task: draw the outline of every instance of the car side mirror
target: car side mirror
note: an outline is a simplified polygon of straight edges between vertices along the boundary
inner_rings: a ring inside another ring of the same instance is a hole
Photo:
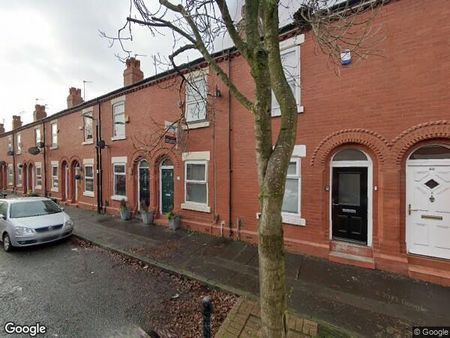
[[[63,211],[64,211],[64,207],[60,207],[60,210]]]

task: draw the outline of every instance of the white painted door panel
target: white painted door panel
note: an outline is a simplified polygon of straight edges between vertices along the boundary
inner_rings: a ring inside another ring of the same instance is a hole
[[[441,258],[450,259],[450,163],[447,165],[408,165],[407,170],[406,202],[407,212],[406,218],[407,242],[408,252],[423,255]]]

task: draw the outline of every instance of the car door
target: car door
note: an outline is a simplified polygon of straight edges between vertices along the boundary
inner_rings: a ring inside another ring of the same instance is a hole
[[[8,207],[8,203],[0,201],[0,215],[1,213],[4,217],[5,218],[0,218],[0,235],[6,228],[6,222]]]

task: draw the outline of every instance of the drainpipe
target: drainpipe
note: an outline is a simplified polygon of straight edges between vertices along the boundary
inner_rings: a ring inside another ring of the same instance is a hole
[[[46,133],[45,122],[43,122],[43,140],[44,144],[43,151],[43,168],[40,169],[44,172],[42,173],[41,171],[41,178],[43,178],[44,194],[45,198],[46,197],[48,196],[47,185],[47,150],[46,137]]]
[[[231,135],[232,131],[231,122],[232,122],[231,115],[231,92],[229,88],[228,89],[228,146],[228,178],[229,184],[228,199],[228,205],[229,213],[228,217],[229,233],[229,237],[233,237],[232,220],[232,163],[231,140]],[[229,80],[231,81],[231,53],[228,49],[228,69],[227,71]]]
[[[16,177],[17,179],[16,172],[16,148],[15,139],[16,137],[13,131],[12,136],[12,143],[13,159],[12,157],[13,163],[13,191],[15,194],[16,190],[16,183],[17,185]]]
[[[102,152],[101,139],[102,141],[101,132],[101,103],[97,98],[98,110],[98,117],[96,125],[96,146],[95,144],[96,152],[96,163],[97,193],[97,212],[102,215],[103,212],[103,202],[102,179]]]

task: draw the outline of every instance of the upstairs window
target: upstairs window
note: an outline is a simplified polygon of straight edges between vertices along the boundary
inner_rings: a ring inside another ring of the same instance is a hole
[[[12,136],[9,136],[8,139],[8,152],[9,152],[13,151],[12,138]]]
[[[56,122],[52,123],[51,124],[51,146],[52,148],[56,148],[58,145],[58,127]]]
[[[191,123],[199,121],[206,121],[207,103],[207,78],[205,74],[201,74],[203,75],[194,76],[190,77],[188,82],[186,85],[186,105],[185,114],[186,122]]]
[[[301,105],[300,74],[300,43],[302,43],[304,39],[304,35],[300,35],[284,41],[280,43],[280,51],[281,60],[285,76],[292,91],[296,100],[297,108],[297,113],[303,112],[303,108]],[[280,106],[273,92],[272,93],[272,116],[281,116]]]
[[[35,131],[35,141],[36,145],[40,144],[41,140],[41,130],[40,128],[36,128]]]
[[[89,143],[93,141],[93,121],[92,112],[88,112],[83,114],[83,120],[84,128],[83,126],[84,132],[84,142],[85,142]]]
[[[113,105],[113,139],[123,139],[126,137],[125,132],[125,113],[124,106],[125,106],[124,102],[120,102]]]
[[[16,144],[17,154],[20,154],[22,150],[22,145],[21,134],[19,134],[21,133],[17,134],[16,139],[17,143]]]

